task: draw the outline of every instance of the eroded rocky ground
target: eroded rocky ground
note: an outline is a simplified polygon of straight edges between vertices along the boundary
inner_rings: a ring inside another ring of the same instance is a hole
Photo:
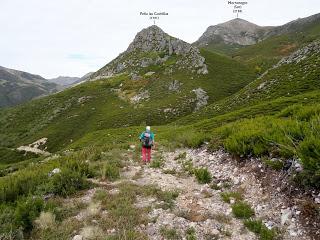
[[[177,197],[169,204],[153,195],[141,195],[137,194],[134,205],[137,210],[141,209],[141,215],[145,214],[145,221],[134,227],[136,231],[142,233],[142,236],[133,239],[244,239],[259,239],[258,235],[248,230],[244,225],[244,220],[235,217],[232,211],[232,205],[238,200],[232,197],[227,202],[221,197],[222,193],[236,192],[241,196],[241,200],[249,204],[255,212],[254,219],[259,220],[269,229],[275,229],[279,238],[292,240],[299,239],[312,239],[300,224],[300,217],[301,211],[298,207],[288,203],[285,194],[275,189],[268,189],[272,184],[262,183],[266,179],[261,176],[257,177],[257,171],[263,174],[264,170],[256,161],[246,165],[240,166],[226,153],[219,151],[211,153],[204,149],[193,150],[187,149],[180,149],[173,152],[158,151],[154,154],[157,164],[145,165],[130,159],[130,152],[126,155],[128,162],[121,175],[121,179],[113,182],[93,180],[97,187],[91,189],[76,199],[68,200],[70,202],[84,205],[79,212],[72,217],[76,221],[83,223],[82,230],[74,233],[74,240],[85,239],[106,239],[101,236],[117,234],[117,227],[106,229],[104,224],[108,218],[108,210],[101,208],[101,202],[92,200],[97,192],[105,192],[110,195],[117,195],[121,190],[119,186],[127,183],[144,188],[152,186],[159,188],[164,191],[177,193]],[[190,170],[191,166],[195,168],[207,168],[212,176],[211,184],[200,184]]]

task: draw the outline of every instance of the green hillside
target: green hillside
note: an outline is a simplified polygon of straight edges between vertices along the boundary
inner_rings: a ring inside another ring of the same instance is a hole
[[[258,72],[262,73],[271,67],[284,57],[290,54],[300,48],[319,38],[320,36],[320,25],[318,20],[305,28],[294,30],[293,28],[291,33],[283,34],[276,36],[270,37],[263,41],[251,46],[246,47],[232,53],[231,57],[247,64]]]
[[[248,65],[258,73],[262,73],[271,67],[282,58],[290,54],[300,48],[320,37],[320,20],[319,16],[315,16],[313,20],[311,16],[309,21],[299,23],[299,21],[287,24],[279,27],[275,27],[269,34],[270,36],[254,45],[247,46],[243,46],[235,44],[226,44],[220,41],[210,43],[205,49],[232,57],[233,58]]]
[[[153,66],[148,67],[145,72],[154,71],[153,76],[144,76],[138,80],[131,80],[128,74],[121,74],[115,77],[88,82],[51,96],[35,100],[15,108],[0,111],[1,132],[0,145],[4,147],[14,147],[27,144],[43,137],[48,137],[47,148],[51,151],[55,151],[65,147],[86,133],[101,129],[123,127],[148,123],[152,125],[166,124],[193,112],[196,105],[196,97],[192,90],[200,88],[204,90],[209,98],[207,103],[212,103],[222,99],[236,92],[254,79],[255,75],[240,63],[222,56],[205,51],[202,52],[208,66],[209,74],[205,75],[192,75],[188,72],[182,71],[176,71],[169,75],[163,73],[163,69]],[[147,90],[150,99],[143,99],[138,103],[132,103],[129,98]],[[170,91],[168,85],[178,81],[179,89]],[[172,56],[167,63],[176,61],[176,56]]]
[[[319,90],[320,86],[319,78],[320,74],[319,70],[320,54],[318,41],[315,41],[301,50],[296,52],[284,60],[284,62],[269,70],[261,77],[252,82],[235,94],[224,99],[216,103],[209,105],[198,112],[185,117],[178,120],[176,123],[185,124],[205,118],[209,118],[217,115],[233,111],[248,106],[252,106],[281,98],[293,96],[312,91]]]
[[[163,219],[174,216],[178,223],[185,221],[188,228],[179,233],[174,229],[164,227],[155,230],[165,239],[179,239],[180,235],[190,239],[196,239],[209,222],[223,226],[211,234],[205,235],[206,239],[253,236],[249,231],[244,231],[244,225],[262,239],[279,239],[291,233],[291,225],[279,223],[285,210],[282,206],[293,203],[294,222],[303,223],[303,232],[298,236],[312,236],[319,225],[319,206],[314,199],[320,188],[320,40],[309,42],[318,35],[318,26],[309,27],[306,38],[283,35],[270,38],[256,45],[239,50],[235,58],[203,49],[199,51],[181,40],[170,38],[154,25],[150,34],[148,29],[143,30],[123,54],[92,75],[91,80],[58,93],[31,101],[15,107],[0,110],[0,239],[78,239],[133,239],[148,239],[149,233],[147,227],[158,222],[163,226]],[[156,138],[151,164],[141,163],[141,147],[137,137],[147,124],[151,126]],[[283,200],[272,218],[268,208],[261,214],[256,205],[273,206],[275,201],[281,203],[279,196],[287,196],[293,200]],[[27,150],[17,151],[19,146],[25,147],[39,139],[45,139],[43,144],[38,143],[37,154]],[[158,50],[158,43],[149,40],[153,37],[167,44],[170,48]],[[258,74],[256,66],[262,69],[269,68],[263,75]],[[164,217],[149,217],[155,210]],[[272,220],[275,225],[270,229],[264,224]],[[201,232],[191,227],[204,224]],[[147,50],[151,42],[154,46],[152,50]],[[230,214],[225,215],[226,209],[231,209]],[[191,211],[182,211],[181,206]],[[175,51],[168,50],[177,45]],[[156,38],[153,31],[160,33]]]

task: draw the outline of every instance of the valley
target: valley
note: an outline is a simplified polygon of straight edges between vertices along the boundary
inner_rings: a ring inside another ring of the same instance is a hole
[[[2,68],[3,75],[10,75],[10,82],[0,75],[0,85],[23,81],[36,86],[40,93],[15,102],[9,99],[0,110],[0,239],[70,239],[74,240],[103,239],[258,239],[266,240],[279,239],[318,239],[320,235],[320,69],[320,15],[316,14],[278,27],[261,27],[241,19],[236,19],[210,27],[195,43],[191,44],[170,35],[155,24],[139,31],[125,51],[97,71],[80,78],[59,77],[50,82],[39,76]],[[139,135],[150,124],[156,140],[151,164],[141,163]],[[52,82],[64,83],[64,88],[58,90],[58,85]]]

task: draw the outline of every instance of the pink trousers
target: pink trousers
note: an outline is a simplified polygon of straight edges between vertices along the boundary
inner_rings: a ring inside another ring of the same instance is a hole
[[[142,147],[142,158],[143,162],[150,162],[151,158],[151,148]]]

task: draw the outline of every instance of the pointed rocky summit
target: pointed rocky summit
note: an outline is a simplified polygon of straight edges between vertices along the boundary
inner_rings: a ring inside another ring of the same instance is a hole
[[[171,73],[176,70],[187,70],[197,74],[207,74],[208,72],[205,62],[205,58],[201,56],[198,48],[194,47],[190,44],[169,35],[156,25],[153,25],[144,29],[137,34],[134,39],[125,52],[121,53],[118,57],[109,63],[93,75],[92,78],[101,78],[110,77],[120,73],[127,73],[134,75],[154,65],[163,66],[166,73]],[[175,57],[174,66],[166,64]]]

